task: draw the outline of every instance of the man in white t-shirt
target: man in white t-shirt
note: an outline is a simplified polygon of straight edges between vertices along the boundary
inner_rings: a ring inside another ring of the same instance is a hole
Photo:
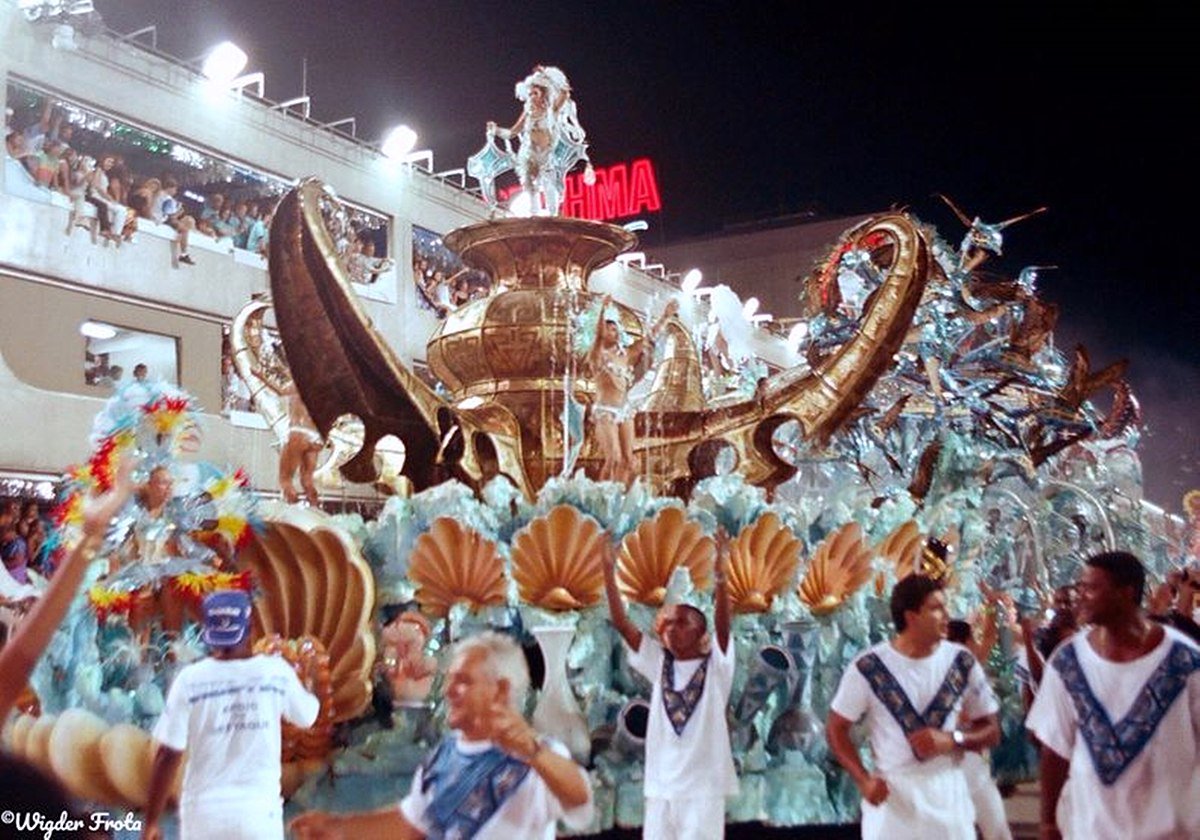
[[[925,575],[910,575],[895,585],[889,604],[898,635],[861,653],[847,668],[832,703],[826,733],[832,754],[849,773],[863,796],[862,831],[863,840],[925,840],[936,837],[975,840],[974,810],[959,760],[962,750],[981,751],[999,743],[998,705],[980,665],[965,647],[945,641],[949,618],[941,582]],[[853,724],[865,716],[875,769],[867,771],[849,733]],[[973,721],[969,730],[954,728],[960,717]]]
[[[1146,571],[1139,560],[1127,552],[1109,552],[1090,557],[1085,563],[1078,586],[1081,621],[1092,626],[1063,642],[1051,656],[1026,725],[1041,741],[1042,838],[1134,838],[1155,840],[1200,838],[1200,649],[1178,631],[1151,622],[1141,610]]]
[[[418,840],[426,837],[488,840],[553,840],[558,819],[577,831],[588,826],[594,816],[589,778],[561,743],[539,735],[521,715],[530,679],[523,652],[510,637],[489,630],[460,642],[452,656],[444,686],[449,732],[427,757],[414,776],[409,793],[397,806],[361,813],[308,812],[292,821],[290,828],[299,840],[389,837],[398,840]]]
[[[649,840],[702,840],[724,837],[726,797],[738,793],[738,782],[732,756],[726,715],[735,667],[734,647],[730,638],[730,602],[725,578],[728,550],[725,534],[720,530],[715,574],[714,615],[716,646],[711,643],[704,614],[692,606],[680,604],[664,606],[656,619],[657,640],[644,633],[629,619],[616,582],[615,557],[610,545],[605,558],[606,589],[612,623],[625,641],[630,665],[652,683],[645,751],[643,836]]]
[[[250,643],[251,598],[245,591],[230,590],[211,593],[203,602],[204,639],[211,655],[182,669],[170,687],[165,707],[152,735],[159,744],[153,765],[143,837],[156,840],[162,836],[159,822],[175,774],[187,750],[180,809],[181,838],[210,838],[260,840],[284,838],[281,792],[281,718],[304,728],[316,722],[320,701],[306,690],[289,664],[278,656],[252,655]]]

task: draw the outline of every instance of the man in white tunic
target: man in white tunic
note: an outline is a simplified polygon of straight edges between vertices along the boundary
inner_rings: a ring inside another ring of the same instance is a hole
[[[1087,559],[1078,586],[1082,621],[1092,626],[1063,642],[1051,657],[1026,724],[1041,742],[1042,839],[1060,838],[1165,840],[1200,837],[1200,649],[1178,631],[1150,622],[1141,609],[1146,574],[1138,558],[1125,552],[1108,552]]]
[[[510,637],[489,630],[458,644],[445,679],[447,722],[452,731],[434,748],[414,775],[409,793],[397,806],[371,812],[339,814],[311,811],[293,820],[290,827],[299,840],[383,837],[410,840],[429,837],[461,840],[553,840],[558,819],[576,831],[587,827],[593,819],[592,791],[586,772],[570,758],[565,745],[537,733],[521,715],[530,679],[523,652]]]
[[[159,744],[153,765],[143,837],[154,840],[162,836],[159,821],[179,764],[187,754],[180,805],[181,837],[263,840],[284,838],[281,796],[282,718],[302,727],[310,727],[318,717],[319,701],[301,683],[292,667],[279,656],[252,655],[250,641],[251,599],[244,591],[217,591],[203,601],[205,643],[211,655],[182,669],[171,684],[165,707],[152,735]]]
[[[726,716],[734,673],[734,647],[730,638],[730,602],[725,577],[728,549],[724,532],[719,532],[714,595],[715,650],[708,635],[705,615],[693,606],[677,604],[664,607],[656,619],[657,640],[642,632],[629,618],[616,582],[615,559],[610,546],[605,563],[606,589],[612,623],[625,641],[630,665],[652,683],[645,753],[643,837],[649,840],[704,840],[724,838],[725,798],[738,792]]]
[[[849,773],[863,796],[862,835],[865,840],[927,840],[934,837],[975,840],[974,809],[959,761],[962,750],[981,751],[997,744],[1000,733],[996,714],[999,707],[980,665],[965,647],[945,641],[949,618],[941,582],[930,577],[911,574],[894,587],[889,604],[898,635],[860,654],[849,666],[832,701],[826,735],[833,755]],[[875,769],[868,772],[850,736],[851,725],[865,716]],[[970,730],[955,729],[959,717],[973,721]]]

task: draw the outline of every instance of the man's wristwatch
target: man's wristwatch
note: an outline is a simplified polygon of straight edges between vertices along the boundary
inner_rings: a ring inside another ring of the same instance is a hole
[[[955,746],[961,748],[965,747],[965,734],[960,729],[955,729],[952,733],[952,739]]]

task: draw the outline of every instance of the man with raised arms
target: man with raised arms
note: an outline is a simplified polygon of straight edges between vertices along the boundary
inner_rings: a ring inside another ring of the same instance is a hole
[[[957,760],[962,750],[980,751],[995,745],[999,741],[998,705],[981,667],[965,647],[945,640],[949,620],[942,583],[926,575],[910,575],[894,586],[889,605],[898,635],[865,651],[851,662],[832,701],[826,735],[833,755],[850,774],[862,795],[862,835],[865,840],[925,840],[936,837],[975,840],[974,811],[964,775]],[[849,734],[853,723],[865,717],[875,769],[867,771]],[[960,716],[974,722],[968,731],[954,728]]]
[[[676,604],[663,607],[656,620],[656,639],[641,631],[628,616],[617,586],[614,551],[610,545],[605,560],[606,591],[613,625],[625,641],[630,665],[651,683],[644,782],[645,798],[643,837],[649,840],[701,840],[724,837],[725,797],[738,793],[738,782],[732,758],[726,713],[733,682],[735,658],[730,633],[730,602],[725,576],[728,551],[723,532],[719,532],[714,599],[715,648],[709,637],[705,615],[692,605]]]
[[[1078,586],[1080,620],[1092,627],[1065,640],[1051,656],[1026,724],[1041,742],[1041,837],[1050,840],[1060,838],[1167,840],[1200,837],[1200,648],[1176,630],[1151,622],[1141,609],[1146,573],[1138,558],[1123,551],[1097,554],[1087,559]]]

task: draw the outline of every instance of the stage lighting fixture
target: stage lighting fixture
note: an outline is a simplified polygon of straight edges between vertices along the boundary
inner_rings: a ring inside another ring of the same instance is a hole
[[[381,146],[382,153],[391,160],[402,161],[414,148],[418,139],[417,134],[414,130],[406,125],[401,124],[393,128],[385,137]]]
[[[223,87],[232,85],[247,63],[249,57],[242,49],[230,41],[224,41],[215,46],[209,53],[202,66],[202,74],[216,84]]]

